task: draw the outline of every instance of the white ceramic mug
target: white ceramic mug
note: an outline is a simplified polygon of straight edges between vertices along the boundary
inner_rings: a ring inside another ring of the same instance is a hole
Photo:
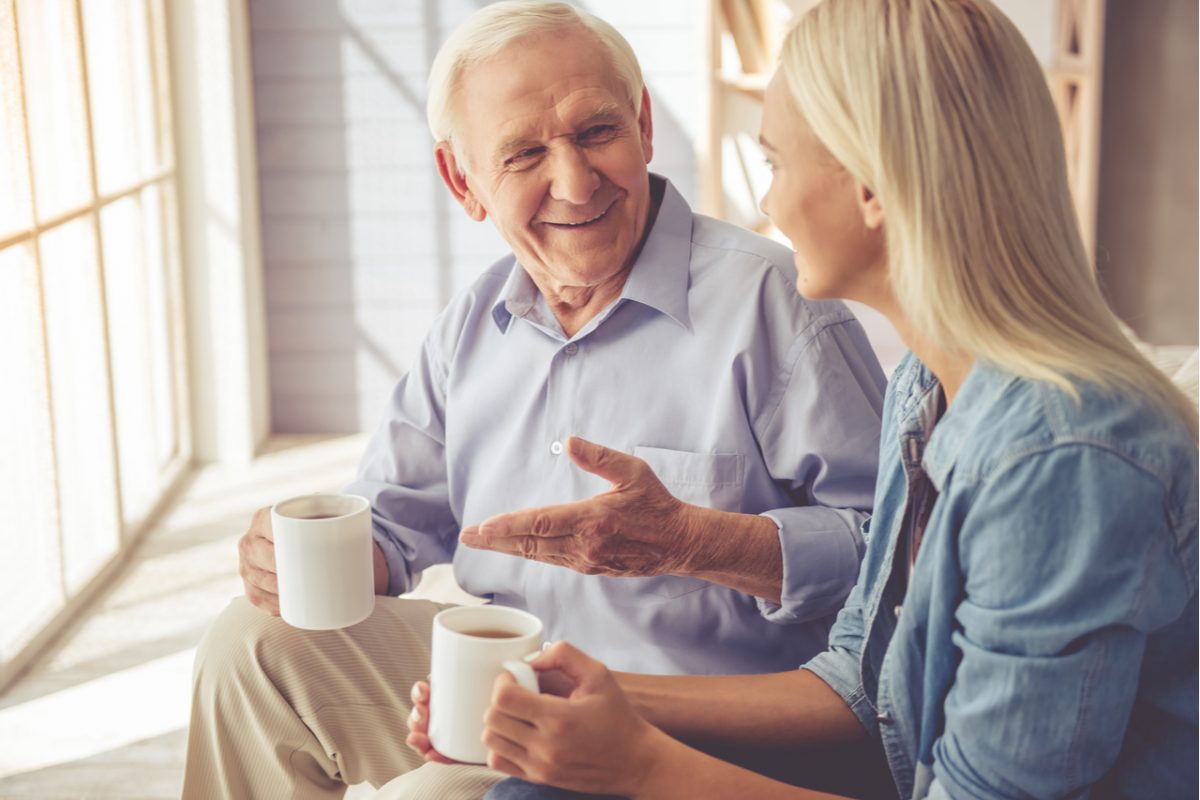
[[[352,495],[330,495],[314,494],[289,499],[273,505],[271,513],[281,617],[297,628],[324,630],[348,627],[368,618],[374,607],[374,579],[371,505],[365,498]]]
[[[484,716],[491,703],[494,681],[504,671],[510,672],[524,688],[538,692],[536,672],[522,659],[541,650],[543,623],[531,613],[506,607],[488,605],[455,607],[438,613],[433,621],[429,736],[434,748],[443,755],[460,762],[478,764],[486,763],[487,750],[482,741]]]

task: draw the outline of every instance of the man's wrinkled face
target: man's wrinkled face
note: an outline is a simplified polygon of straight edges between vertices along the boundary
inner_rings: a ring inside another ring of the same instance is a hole
[[[534,280],[547,279],[556,286],[596,286],[627,268],[645,231],[651,205],[647,164],[651,156],[651,118],[648,98],[644,93],[640,119],[599,41],[585,29],[568,29],[521,39],[494,56],[465,69],[453,101],[459,162],[449,147],[439,143],[438,157],[443,176],[461,204],[477,221],[489,216]],[[446,173],[453,167],[465,174],[457,182]]]

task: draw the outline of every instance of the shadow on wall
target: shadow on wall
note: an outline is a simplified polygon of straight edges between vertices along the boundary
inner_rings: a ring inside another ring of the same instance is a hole
[[[457,0],[351,6],[343,3],[250,0],[273,428],[278,433],[341,433],[373,429],[397,379],[408,368],[431,321],[453,295],[508,249],[489,223],[471,223],[441,184],[432,157],[432,142],[425,121],[425,84],[428,65],[447,34],[484,0]],[[695,175],[692,138],[656,94],[652,75],[646,76],[655,105],[655,149],[684,196],[694,196]],[[591,3],[592,10],[604,15],[603,3]]]

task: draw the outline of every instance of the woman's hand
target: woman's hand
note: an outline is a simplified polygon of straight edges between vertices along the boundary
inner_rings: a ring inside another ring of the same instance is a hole
[[[459,763],[442,755],[433,747],[428,734],[430,689],[429,684],[423,681],[418,681],[412,686],[411,696],[413,707],[408,720],[409,734],[406,739],[406,743],[427,761],[448,764]]]
[[[639,716],[605,666],[562,641],[549,648],[531,665],[540,672],[558,670],[574,684],[566,697],[533,693],[520,687],[508,672],[496,679],[492,706],[485,716],[484,741],[489,750],[489,767],[526,780],[592,793],[608,793],[627,796],[636,794],[655,760],[657,748],[667,737]]]

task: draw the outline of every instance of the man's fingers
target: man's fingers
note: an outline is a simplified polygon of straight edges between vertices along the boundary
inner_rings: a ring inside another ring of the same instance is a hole
[[[574,562],[578,547],[574,537],[561,537],[549,538],[522,535],[491,540],[486,549],[496,552],[523,557],[529,559],[559,562]],[[463,543],[470,545],[469,540]]]
[[[594,500],[589,500],[506,513],[491,518],[477,525],[464,529],[460,535],[460,542],[473,547],[521,554],[520,546],[504,541],[525,538],[551,539],[571,537],[594,526],[597,515]]]
[[[278,596],[263,591],[243,578],[245,593],[248,600],[255,606],[276,617],[280,616],[280,610]]]
[[[267,540],[273,543],[273,531],[271,525],[271,507],[263,507],[256,510],[252,516],[250,532]]]
[[[241,573],[244,581],[254,586],[266,594],[278,596],[278,579],[276,573],[267,571],[249,563],[243,563]]]
[[[642,461],[634,456],[573,436],[567,439],[567,452],[574,463],[580,468],[607,480],[615,486],[620,486],[632,482],[639,474]]]

